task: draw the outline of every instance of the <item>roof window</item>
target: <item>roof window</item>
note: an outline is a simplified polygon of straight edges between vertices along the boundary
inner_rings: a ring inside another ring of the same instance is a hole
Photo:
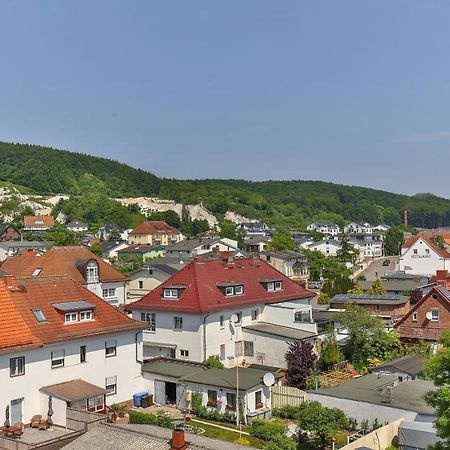
[[[47,322],[47,320],[42,310],[40,309],[33,309],[32,312],[36,319],[39,323]]]
[[[35,277],[36,277],[41,273],[42,269],[43,268],[37,268],[33,271],[32,276]]]

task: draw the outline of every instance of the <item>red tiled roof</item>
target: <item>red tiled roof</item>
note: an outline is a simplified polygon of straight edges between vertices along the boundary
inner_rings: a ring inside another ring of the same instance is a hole
[[[156,247],[151,245],[131,245],[122,249],[118,250],[118,253],[144,253],[153,249],[156,249]],[[161,248],[163,247],[158,247]]]
[[[88,260],[94,260],[98,262],[99,268],[99,278],[101,282],[126,281],[126,277],[89,250],[85,247],[79,246],[68,246],[66,247],[53,247],[41,256],[29,256],[25,255],[13,256],[7,258],[2,265],[2,270],[16,276],[31,276],[36,269],[43,268],[38,276],[62,276],[66,275],[81,284],[86,284],[83,274],[83,268]]]
[[[144,220],[129,234],[133,235],[140,234],[146,235],[151,234],[149,235],[162,234],[179,234],[179,231],[175,228],[168,224],[164,221],[148,221]]]
[[[136,302],[128,306],[127,309],[134,310],[146,309],[201,313],[238,307],[279,302],[312,297],[316,294],[307,290],[291,280],[262,260],[238,259],[232,265],[220,260],[196,260],[186,266],[151,292]],[[216,284],[223,282],[244,285],[244,294],[233,297],[226,297]],[[163,288],[173,285],[186,285],[178,300],[168,300],[162,298]],[[282,291],[268,292],[261,281],[271,279],[282,280]]]
[[[142,323],[133,320],[84,287],[67,277],[34,277],[32,278],[18,278],[14,280],[18,287],[10,289],[9,294],[15,307],[16,313],[20,314],[19,318],[15,317],[5,322],[10,325],[9,333],[13,336],[17,334],[16,329],[21,322],[25,322],[28,326],[29,331],[33,338],[45,344],[83,337],[137,329],[142,329]],[[95,305],[94,320],[74,323],[69,325],[64,324],[64,314],[55,309],[52,305],[58,303],[72,302],[83,300]],[[48,322],[38,323],[32,311],[40,308]],[[0,327],[0,334],[5,330]]]
[[[26,226],[41,227],[52,227],[54,224],[54,218],[51,216],[24,216],[24,225]],[[41,223],[36,223],[38,222],[43,222]]]
[[[23,318],[17,309],[10,291],[8,289],[3,281],[0,281],[0,352],[5,350],[16,349],[25,347],[40,346],[42,343],[37,337],[33,335]]]
[[[427,238],[421,235],[415,235],[410,237],[406,240],[402,246],[402,248],[408,248],[412,247],[420,238],[423,241],[438,254],[443,257],[446,258],[450,258],[450,253],[446,250],[439,247],[430,239]]]

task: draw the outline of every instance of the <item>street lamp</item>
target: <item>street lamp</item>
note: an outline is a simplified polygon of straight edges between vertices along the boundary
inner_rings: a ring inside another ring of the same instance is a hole
[[[241,439],[241,426],[240,417],[239,394],[239,356],[237,334],[237,326],[240,322],[240,317],[236,314],[232,314],[230,320],[230,324],[232,324],[232,328],[234,332],[235,336],[235,348],[236,370],[236,426],[239,427],[239,436]]]

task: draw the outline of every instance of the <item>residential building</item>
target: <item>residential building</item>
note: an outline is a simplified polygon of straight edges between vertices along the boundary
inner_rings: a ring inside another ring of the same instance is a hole
[[[138,226],[129,233],[128,242],[131,245],[155,245],[153,246],[161,245],[165,246],[176,243],[182,240],[183,238],[182,234],[175,228],[163,221],[151,221],[143,220]]]
[[[349,241],[355,248],[360,254],[362,258],[374,258],[383,256],[383,244],[382,240],[374,239],[374,234],[361,237],[361,235],[349,235]]]
[[[76,220],[74,220],[65,225],[67,230],[74,232],[84,232],[88,230],[88,225],[80,221]]]
[[[238,225],[238,228],[240,228],[244,230],[246,234],[247,237],[261,235],[269,235],[270,233],[269,227],[265,223],[261,222],[245,222]]]
[[[390,228],[390,226],[386,224],[382,223],[384,224],[380,224],[374,227],[373,228],[374,231],[378,231],[383,233],[387,232]]]
[[[54,247],[41,256],[13,256],[6,259],[2,266],[3,270],[15,276],[31,276],[35,277],[56,276],[68,276],[111,304],[117,306],[125,304],[127,300],[126,293],[126,277],[85,247],[79,246],[69,246],[65,247]]]
[[[117,250],[117,254],[118,258],[134,257],[141,258],[143,262],[152,259],[156,259],[164,255],[164,246],[159,246],[145,245],[139,244],[137,245],[130,245],[124,248]]]
[[[130,298],[137,299],[141,298],[157,287],[173,275],[185,265],[175,264],[170,265],[168,264],[149,263],[146,266],[131,272],[128,276],[129,281],[128,286],[128,295]]]
[[[221,413],[230,412],[234,415],[237,405],[237,392],[248,424],[255,418],[270,418],[271,404],[270,386],[264,386],[263,378],[267,371],[258,369],[242,367],[229,369],[209,368],[199,364],[188,363],[184,361],[174,360],[163,358],[157,358],[144,363],[142,367],[144,388],[154,395],[153,399],[156,404],[173,405],[182,410],[192,410],[191,402],[193,393],[201,394],[202,405],[213,411]],[[239,371],[238,385],[236,369]]]
[[[119,236],[121,240],[125,240],[125,242],[128,238],[128,233],[121,227],[113,223],[107,223],[102,227],[100,227],[97,231],[96,236],[102,240],[102,241],[106,241],[110,240],[110,237],[113,232],[115,233],[118,238]]]
[[[392,294],[381,295],[361,294],[338,294],[333,297],[330,302],[330,309],[336,309],[345,310],[347,305],[355,303],[365,309],[373,315],[379,317],[388,322],[392,325],[399,320],[409,311],[410,307],[409,297],[407,296]]]
[[[325,239],[327,240],[316,241],[310,244],[307,248],[310,250],[315,250],[319,251],[325,255],[326,256],[336,256],[338,251],[342,248],[340,244],[337,240],[333,239]]]
[[[413,380],[419,377],[422,373],[426,359],[424,356],[417,354],[412,354],[386,363],[378,366],[372,369],[372,373],[393,375],[397,376],[400,382]]]
[[[117,258],[118,256],[118,251],[120,250],[128,247],[128,243],[125,241],[103,241],[99,243],[99,245],[102,251],[102,260],[103,258],[106,262],[107,261],[112,258]]]
[[[344,233],[347,234],[359,233],[362,234],[372,234],[373,232],[373,227],[370,223],[366,222],[350,222],[344,226]]]
[[[9,241],[20,240],[21,238],[21,234],[19,230],[14,226],[12,224],[6,223],[2,223],[4,224],[0,224],[0,241]]]
[[[334,223],[324,222],[315,222],[307,226],[307,230],[310,231],[316,231],[328,236],[336,236],[340,233],[340,229],[338,225]]]
[[[431,276],[439,270],[448,270],[450,267],[450,253],[446,250],[440,248],[430,239],[417,235],[415,235],[405,241],[401,248],[401,254],[398,260],[398,270],[408,273]]]
[[[423,298],[413,305],[408,313],[396,323],[395,328],[400,334],[402,340],[409,342],[417,342],[421,340],[432,341],[437,342],[443,330],[450,329],[450,293],[444,286],[438,286],[432,288]]]
[[[134,318],[149,323],[144,335],[144,357],[162,356],[200,362],[216,354],[226,366],[235,364],[226,357],[241,351],[247,364],[260,363],[264,359],[266,365],[277,366],[271,361],[272,356],[285,365],[283,357],[287,349],[287,342],[291,337],[272,339],[269,346],[266,336],[257,335],[247,326],[259,324],[281,325],[288,331],[302,331],[304,339],[313,340],[318,333],[317,324],[312,320],[311,299],[315,294],[302,287],[279,272],[267,263],[256,259],[218,260],[202,260],[197,258],[140,300],[129,305],[127,309],[131,311]]]
[[[225,238],[202,238],[198,239],[185,239],[165,247],[164,256],[178,258],[184,260],[201,256],[211,252],[218,255],[222,252],[233,252],[240,253],[239,257],[244,255],[243,254],[238,247],[237,241]]]
[[[30,251],[39,253],[43,253],[54,244],[50,241],[24,241],[20,240],[16,241],[9,240],[7,241],[0,241],[0,261],[4,261],[7,257],[24,254],[30,255]]]
[[[49,229],[54,226],[54,217],[47,215],[49,216],[24,216],[24,231],[44,231]]]
[[[244,240],[244,248],[247,253],[259,253],[263,251],[267,250],[268,247],[271,239],[269,236],[263,236],[257,235]]]
[[[411,274],[406,274],[403,272],[387,272],[379,277],[380,281],[387,292],[387,294],[408,295],[417,288],[424,294],[431,288],[433,283],[429,283],[429,277],[423,275]],[[357,281],[365,292],[369,291],[372,285],[373,281],[365,280]]]
[[[141,366],[138,357],[141,351],[142,324],[129,318],[84,287],[67,277],[52,276],[19,278],[5,277],[0,283],[0,313],[2,320],[0,331],[0,378],[2,382],[0,401],[3,405],[10,405],[10,420],[12,424],[19,422],[27,423],[36,414],[47,416],[49,394],[53,396],[53,422],[58,425],[66,426],[66,406],[84,410],[104,412],[105,406],[131,399],[134,393],[142,390]]]
[[[301,253],[289,250],[284,250],[280,251],[267,251],[260,254],[261,259],[265,260],[273,267],[288,277],[292,279],[306,284],[309,278],[309,266],[307,257]]]

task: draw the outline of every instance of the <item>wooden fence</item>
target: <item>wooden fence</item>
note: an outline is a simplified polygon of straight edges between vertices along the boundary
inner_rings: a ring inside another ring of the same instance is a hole
[[[306,392],[294,387],[282,386],[272,386],[271,391],[271,404],[272,408],[279,408],[287,405],[294,406],[298,406],[307,400],[307,396]]]

